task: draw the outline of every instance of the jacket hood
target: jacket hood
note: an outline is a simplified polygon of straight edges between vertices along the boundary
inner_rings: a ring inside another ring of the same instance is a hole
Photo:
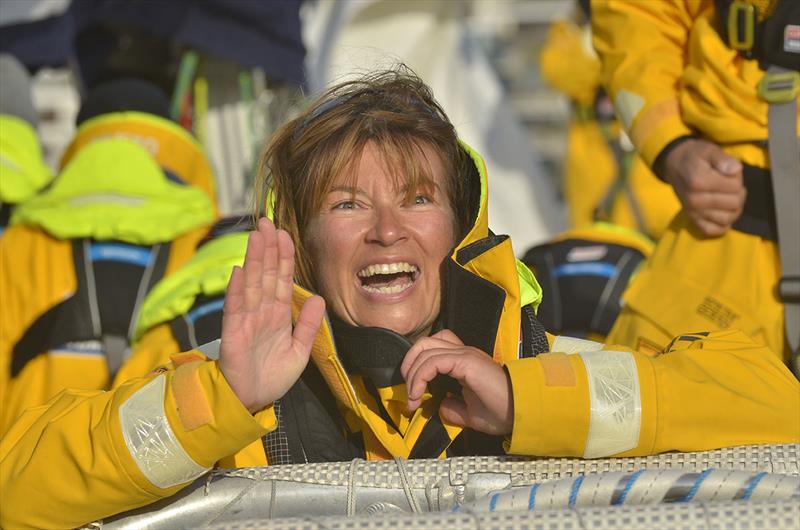
[[[211,164],[199,142],[183,128],[169,120],[147,113],[130,111],[105,114],[86,120],[78,129],[76,135],[63,156],[60,165],[63,170],[77,154],[88,145],[100,139],[119,138],[134,141],[144,148],[155,160],[170,179],[199,188],[204,192],[213,205],[215,217],[218,209],[214,176]]]
[[[114,240],[139,245],[149,245],[172,240],[184,233],[212,222],[214,217],[213,207],[206,194],[196,187],[179,184],[167,178],[152,156],[137,142],[115,136],[108,138],[97,138],[78,151],[48,189],[15,208],[10,224],[22,224],[39,227],[58,239],[91,238],[98,240]]]

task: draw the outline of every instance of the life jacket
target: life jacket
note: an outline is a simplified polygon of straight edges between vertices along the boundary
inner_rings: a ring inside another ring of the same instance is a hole
[[[101,139],[115,138],[131,140],[142,146],[156,161],[168,179],[201,189],[212,203],[214,215],[218,214],[217,209],[216,185],[211,163],[198,141],[184,129],[171,121],[154,115],[133,111],[126,111],[101,115],[85,121],[79,128],[75,137],[63,155],[60,167],[65,167],[74,156],[87,145]]]
[[[716,28],[723,42],[746,59],[757,60],[760,68],[766,72],[759,86],[759,97],[772,104],[780,100],[796,99],[800,91],[800,12],[800,3],[793,0],[715,0]],[[769,169],[743,163],[743,177],[747,195],[742,214],[733,224],[734,229],[773,241],[778,241],[778,221],[776,217],[774,180]],[[779,74],[767,72],[773,65],[789,71]],[[796,187],[782,188],[790,197],[795,195]],[[791,240],[796,239],[796,226],[794,232],[784,239]],[[786,111],[796,117],[796,106],[793,113],[787,106]],[[787,134],[782,130],[778,135]]]
[[[159,282],[146,298],[136,325],[135,340],[140,339],[149,330],[162,323],[169,323],[172,334],[182,351],[188,351],[220,338],[224,295],[233,267],[243,265],[247,244],[249,223],[229,224],[223,233],[213,231],[220,226],[219,222],[212,230],[212,236],[201,242],[196,253],[184,266],[169,277]]]
[[[550,242],[535,246],[528,250],[522,259],[534,272],[541,283],[544,296],[538,315],[547,330],[556,334],[602,341],[611,329],[621,309],[623,293],[643,262],[652,253],[653,243],[637,232],[613,225],[597,223],[591,227],[567,231]]]

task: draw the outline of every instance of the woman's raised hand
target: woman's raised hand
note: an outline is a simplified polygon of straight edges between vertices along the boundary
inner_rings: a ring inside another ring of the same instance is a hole
[[[229,282],[224,305],[221,338],[219,366],[228,383],[244,405],[252,413],[258,411],[284,395],[297,380],[308,363],[310,351],[324,314],[325,302],[320,296],[314,296],[307,300],[301,310],[294,329],[292,325],[292,300],[294,265],[294,246],[287,232],[277,229],[269,219],[261,218],[256,230],[250,233],[243,267],[235,267]]]
[[[406,382],[408,398],[408,409],[413,410],[420,406],[422,397],[429,383],[439,374],[446,374],[457,380],[462,388],[462,398],[448,397],[442,400],[439,411],[443,420],[489,434],[504,435],[511,433],[513,425],[513,398],[510,381],[503,367],[495,362],[488,354],[476,348],[467,346],[450,330],[444,329],[429,337],[423,337],[416,342],[405,356],[400,369]]]

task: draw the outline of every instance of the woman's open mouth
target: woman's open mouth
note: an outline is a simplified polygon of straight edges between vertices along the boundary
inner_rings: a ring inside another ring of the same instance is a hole
[[[419,271],[417,267],[406,262],[394,262],[396,263],[373,264],[362,269],[357,274],[363,289],[370,293],[379,294],[393,294],[400,293],[410,288],[419,276]]]

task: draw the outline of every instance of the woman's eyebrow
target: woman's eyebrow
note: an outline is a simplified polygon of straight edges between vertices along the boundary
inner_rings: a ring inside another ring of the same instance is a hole
[[[352,195],[365,195],[366,193],[362,188],[358,187],[349,186],[343,185],[334,186],[329,189],[329,193],[332,192],[343,192],[348,193]]]
[[[432,187],[436,191],[440,192],[442,188],[437,182],[431,179],[425,179],[419,183],[419,185],[415,187],[415,191],[428,189]],[[406,183],[400,190],[401,193],[406,193],[411,190],[412,186]]]

